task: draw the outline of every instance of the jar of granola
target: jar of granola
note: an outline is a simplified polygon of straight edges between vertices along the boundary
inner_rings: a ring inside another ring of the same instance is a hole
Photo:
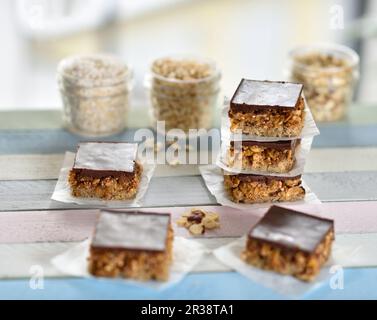
[[[67,58],[61,61],[58,67],[58,71],[57,80],[63,103],[64,111],[64,122],[67,129],[75,133],[88,136],[102,136],[114,134],[122,131],[125,127],[129,102],[129,95],[131,88],[132,71],[117,58],[111,55],[103,54],[92,54],[90,55],[79,55]]]
[[[211,60],[194,57],[182,56],[159,58],[152,63],[150,74],[147,77],[147,84],[152,106],[153,121],[165,121],[165,130],[180,129],[187,133],[189,129],[209,128],[212,126],[213,114],[217,100],[220,88],[219,81],[220,83],[221,74],[215,63]]]
[[[299,47],[291,51],[289,55],[290,64],[289,69],[289,76],[291,81],[298,82],[303,84],[305,97],[316,121],[336,121],[341,119],[345,116],[347,108],[352,99],[353,94],[358,77],[359,58],[356,52],[347,47],[339,45],[315,45]]]

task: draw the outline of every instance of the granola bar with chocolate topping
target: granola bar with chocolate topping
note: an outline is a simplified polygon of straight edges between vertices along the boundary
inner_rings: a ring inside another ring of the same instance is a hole
[[[248,234],[245,250],[242,252],[241,257],[247,263],[261,269],[269,270],[287,275],[291,275],[303,281],[311,281],[317,276],[321,268],[328,259],[331,253],[331,248],[334,237],[334,224],[332,220],[321,218],[284,208],[273,206],[269,210],[256,226],[253,227]]]
[[[173,256],[172,252],[174,235],[170,219],[170,214],[147,212],[126,212],[106,210],[102,210],[96,226],[94,236],[90,248],[89,267],[89,271],[92,275],[100,277],[121,277],[144,281],[149,280],[153,280],[164,281],[168,280]]]
[[[135,197],[138,190],[143,169],[142,165],[136,161],[137,148],[137,144],[123,143],[88,142],[79,144],[76,155],[74,164],[69,174],[68,180],[71,190],[72,195],[76,197],[95,198],[110,200],[120,200],[131,199]]]
[[[264,172],[281,173],[288,173],[293,167],[296,160],[295,155],[296,149],[301,141],[297,139],[295,140],[289,140],[270,142],[248,141],[231,141],[228,152],[228,165],[231,167],[238,167],[244,170],[251,170]]]
[[[289,202],[303,199],[305,195],[305,190],[301,185],[301,175],[294,177],[269,176],[248,174],[238,174],[234,175],[224,173],[224,185],[231,200],[237,203],[253,203],[276,202]]]
[[[229,116],[230,120],[230,131],[235,132],[240,131],[245,134],[270,137],[292,137],[299,136],[304,125],[305,115],[305,104],[302,95],[303,84],[285,82],[259,81],[242,79],[230,102]]]

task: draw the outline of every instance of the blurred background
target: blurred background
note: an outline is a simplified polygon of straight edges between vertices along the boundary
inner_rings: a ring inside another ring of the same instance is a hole
[[[356,105],[361,108],[377,107],[377,1],[373,0],[279,0],[139,0],[2,0],[0,4],[0,31],[2,42],[0,54],[0,110],[61,109],[61,101],[56,86],[56,68],[58,61],[67,55],[92,52],[110,52],[118,55],[133,67],[135,72],[135,84],[132,103],[133,108],[146,108],[147,102],[143,81],[151,61],[160,56],[179,53],[188,53],[212,58],[218,63],[223,73],[222,86],[224,95],[231,95],[241,77],[277,80],[283,79],[288,50],[297,45],[318,42],[337,42],[351,47],[357,51],[361,58],[361,76],[356,96]]]

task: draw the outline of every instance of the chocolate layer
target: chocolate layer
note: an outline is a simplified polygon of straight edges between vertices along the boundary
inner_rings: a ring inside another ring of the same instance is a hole
[[[98,170],[78,169],[72,169],[72,171],[76,173],[78,175],[78,179],[80,179],[80,177],[84,177],[101,178],[111,177],[123,179],[132,179],[135,175],[135,171],[131,172],[120,171],[108,170]]]
[[[282,150],[286,150],[295,149],[296,145],[299,143],[300,139],[296,139],[294,140],[283,140],[270,142],[252,141],[247,141],[245,140],[241,141],[242,146],[259,146],[267,148],[277,149]],[[231,141],[230,143],[231,147],[234,147],[235,141]]]
[[[327,234],[331,231],[333,231],[334,225],[333,220],[317,217],[296,211],[276,206],[272,206],[258,224],[252,228],[248,234],[249,238],[274,244],[284,249],[301,251],[311,253],[315,251],[317,247],[324,239]]]
[[[137,144],[132,143],[114,142],[84,142],[79,144],[76,154],[74,164],[72,169],[82,175],[88,175],[92,177],[99,177],[97,178],[105,177],[110,175],[116,177],[125,177],[134,172],[137,153]]]
[[[263,111],[269,108],[276,108],[284,110],[292,110],[300,103],[300,99],[303,88],[302,84],[279,81],[261,81],[242,79],[231,100],[230,105],[230,109],[235,112],[247,112],[259,110]]]
[[[102,210],[97,223],[92,243],[92,247],[97,248],[121,249],[134,250],[157,251],[165,251],[170,221],[170,214],[166,213],[140,212],[135,211],[131,212],[106,210]]]
[[[268,176],[264,175],[246,174],[238,174],[233,176],[237,177],[240,181],[249,182],[263,182],[267,183],[270,181],[280,180],[281,181],[290,180],[301,179],[301,175],[293,176],[295,177],[279,176]]]

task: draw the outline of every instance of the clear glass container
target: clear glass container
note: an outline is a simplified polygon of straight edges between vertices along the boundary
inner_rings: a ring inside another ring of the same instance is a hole
[[[130,69],[117,58],[111,55],[99,54],[93,54],[89,55],[80,55],[67,58],[61,61],[58,68],[57,80],[63,103],[64,112],[63,115],[66,128],[70,131],[81,135],[90,136],[103,136],[115,134],[124,130],[127,118],[127,112],[129,108],[129,96],[131,89],[132,73]]]
[[[306,100],[315,120],[322,122],[334,121],[341,120],[346,114],[348,106],[352,100],[354,91],[359,75],[359,58],[356,52],[345,46],[328,44],[330,45],[316,45],[304,46],[293,49],[289,55],[289,69],[288,67],[290,81],[304,84],[304,92]]]
[[[212,60],[188,56],[173,56],[155,60],[152,64],[150,72],[146,78],[146,85],[148,89],[152,107],[152,113],[153,121],[165,121],[165,128],[167,131],[173,129],[180,129],[187,133],[189,129],[199,129],[203,128],[207,129],[212,127],[213,117],[220,89],[220,84],[221,74],[215,63]]]

